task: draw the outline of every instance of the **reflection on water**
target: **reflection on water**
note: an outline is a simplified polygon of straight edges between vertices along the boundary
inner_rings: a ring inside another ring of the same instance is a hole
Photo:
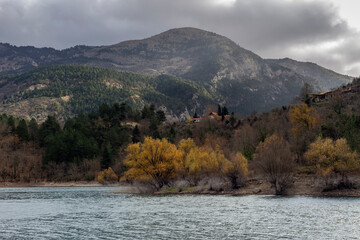
[[[360,198],[327,198],[293,197],[283,198],[268,196],[243,196],[245,197],[186,195],[160,196],[117,194],[111,193],[117,188],[58,188],[0,188],[0,239],[151,239],[324,239],[360,239]]]

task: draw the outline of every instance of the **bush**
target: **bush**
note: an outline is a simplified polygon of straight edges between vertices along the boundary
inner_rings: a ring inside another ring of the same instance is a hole
[[[101,183],[113,182],[117,182],[118,181],[118,177],[115,173],[111,167],[108,167],[110,168],[104,170],[100,172],[99,173],[97,177],[97,181]]]
[[[265,175],[268,180],[272,185],[275,189],[275,195],[282,195],[292,182],[293,171],[295,166],[293,157],[290,148],[289,143],[282,138],[276,135],[272,135],[272,136],[268,138],[262,143],[260,143],[256,150],[254,157],[256,164]]]
[[[244,185],[245,185],[246,179],[248,172],[248,162],[246,158],[239,152],[230,160],[225,163],[222,170],[225,176],[231,183],[231,185],[232,189],[236,189]]]
[[[348,179],[349,174],[353,173],[358,171],[360,166],[359,156],[357,152],[353,152],[348,145],[344,138],[339,139],[335,141],[329,138],[322,139],[318,138],[315,142],[311,144],[309,150],[306,152],[305,157],[309,164],[315,165],[318,174],[324,178],[325,182],[325,189],[332,190],[338,188],[338,189],[345,188],[353,188],[353,184]],[[336,179],[338,175],[342,177],[335,183],[328,179]]]

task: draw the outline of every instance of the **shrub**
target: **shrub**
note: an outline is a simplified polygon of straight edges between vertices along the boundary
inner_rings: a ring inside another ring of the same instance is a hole
[[[118,177],[115,173],[111,167],[108,167],[110,168],[104,170],[100,172],[99,173],[97,177],[97,181],[99,181],[101,183],[112,182],[116,182],[118,181]]]
[[[248,162],[246,158],[239,152],[230,160],[226,161],[226,162],[223,166],[223,167],[222,171],[225,176],[231,183],[232,189],[236,189],[245,184],[246,179],[248,172]]]
[[[360,166],[359,157],[358,153],[351,151],[351,150],[346,141],[346,139],[342,138],[335,141],[329,138],[322,139],[318,138],[315,142],[311,144],[309,150],[306,152],[305,157],[309,164],[316,165],[317,173],[325,179],[325,187],[328,188],[334,189],[334,183],[330,183],[328,180],[331,175],[340,175],[341,178],[335,185],[339,186],[339,188],[352,188],[353,184],[350,183],[348,179],[349,174],[358,171]]]
[[[256,164],[265,175],[269,182],[271,183],[275,190],[275,195],[282,195],[292,182],[293,171],[294,167],[294,160],[292,155],[290,149],[289,143],[282,138],[276,135],[272,135],[272,136],[268,138],[262,143],[260,143],[256,150],[254,157]]]

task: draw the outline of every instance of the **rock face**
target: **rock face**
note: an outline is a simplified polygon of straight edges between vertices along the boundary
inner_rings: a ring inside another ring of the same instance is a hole
[[[268,61],[282,66],[288,68],[301,75],[309,79],[309,83],[318,86],[321,91],[327,91],[348,83],[352,81],[353,77],[342,75],[337,73],[333,71],[322,67],[314,63],[308,62],[301,62],[293,60],[288,58],[282,59],[270,59],[266,61]]]
[[[215,102],[226,105],[230,110],[243,114],[248,114],[254,111],[262,112],[274,107],[288,104],[299,92],[305,82],[309,83],[319,90],[325,90],[329,87],[336,86],[349,82],[351,78],[320,67],[314,64],[302,63],[291,60],[266,60],[251,52],[239,46],[229,39],[214,33],[192,28],[173,29],[143,40],[126,41],[113,45],[96,47],[78,46],[60,51],[50,48],[14,47],[7,44],[0,44],[0,74],[25,71],[41,66],[64,64],[70,64],[94,66],[154,75],[166,74],[189,80],[206,90]]]

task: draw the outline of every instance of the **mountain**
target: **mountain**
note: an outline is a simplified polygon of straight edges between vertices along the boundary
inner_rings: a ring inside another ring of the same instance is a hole
[[[309,83],[320,91],[326,86],[339,85],[346,81],[347,77],[322,68],[314,64],[301,68],[293,63],[286,64],[282,61],[268,60],[263,59],[254,53],[239,46],[229,39],[214,33],[193,28],[181,28],[170,30],[146,39],[122,42],[114,45],[97,47],[79,46],[59,51],[51,48],[17,47],[6,44],[0,44],[0,71],[1,75],[26,71],[42,66],[65,64],[86,65],[135,72],[152,76],[159,76],[164,74],[187,80],[198,87],[206,91],[211,101],[225,105],[232,111],[243,114],[249,114],[254,111],[262,112],[274,107],[288,104],[299,92],[304,83]],[[320,74],[312,74],[318,72],[319,67],[323,70]],[[298,66],[303,66],[300,62]],[[1,88],[0,92],[5,92]]]
[[[313,80],[308,80],[314,83],[316,82],[321,91],[327,91],[339,87],[339,86],[348,84],[349,82],[353,80],[353,77],[342,75],[313,63],[309,62],[301,62],[287,58],[282,59],[268,59],[269,62],[277,64],[290,69],[299,74]]]
[[[134,107],[141,108],[144,104],[153,103],[163,108],[169,115],[178,116],[189,111],[191,113],[202,111],[204,106],[215,103],[206,90],[191,82],[168,75],[148,76],[127,72],[84,66],[59,65],[55,66],[42,67],[28,72],[2,77],[0,83],[0,99],[2,103],[0,106],[0,112],[24,118],[34,118],[41,122],[45,120],[48,114],[54,114],[58,119],[63,120],[80,112],[88,113],[92,111],[96,111],[102,103],[111,104],[125,102]]]

